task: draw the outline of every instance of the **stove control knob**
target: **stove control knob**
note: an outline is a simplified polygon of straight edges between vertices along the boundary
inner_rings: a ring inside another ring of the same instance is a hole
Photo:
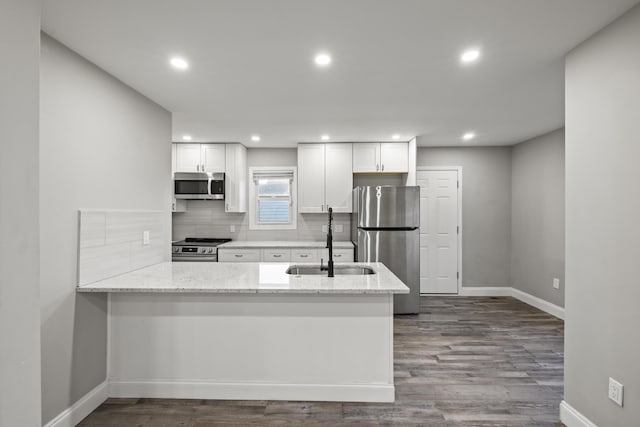
[[[180,248],[178,247],[174,247],[173,250],[174,253],[178,253],[180,250]]]
[[[203,253],[204,254],[206,250],[205,248],[199,248],[199,253]]]
[[[213,248],[208,248],[207,252],[210,254],[213,253]]]

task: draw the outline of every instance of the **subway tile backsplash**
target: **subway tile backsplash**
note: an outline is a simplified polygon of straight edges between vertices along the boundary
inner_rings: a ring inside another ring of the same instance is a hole
[[[325,241],[326,233],[322,231],[322,226],[328,223],[328,214],[297,214],[297,230],[249,230],[249,214],[228,213],[224,212],[224,201],[188,200],[186,212],[172,214],[172,241],[182,240],[187,237],[205,237],[228,238],[235,240],[264,241]],[[341,241],[350,240],[350,214],[334,214],[334,240]],[[337,232],[336,227],[342,225],[343,232]],[[235,232],[230,231],[231,226],[235,226]]]

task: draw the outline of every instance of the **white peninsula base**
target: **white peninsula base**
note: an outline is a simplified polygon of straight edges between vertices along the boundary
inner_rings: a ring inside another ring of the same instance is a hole
[[[366,402],[394,402],[393,365],[393,293],[346,294],[224,293],[116,293],[110,293],[110,317],[109,396],[117,397],[343,401]]]

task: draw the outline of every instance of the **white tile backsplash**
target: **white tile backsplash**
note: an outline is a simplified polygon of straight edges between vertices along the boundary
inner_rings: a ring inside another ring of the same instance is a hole
[[[230,238],[234,240],[267,241],[271,240],[280,241],[325,241],[326,233],[322,231],[322,226],[327,224],[328,220],[327,214],[298,214],[297,221],[297,230],[249,230],[249,214],[227,214],[224,210],[224,201],[188,200],[187,205],[187,211],[182,213],[172,213],[172,240],[182,240],[187,237],[207,237]],[[339,233],[334,230],[334,240],[346,241],[350,239],[350,214],[334,214],[334,225],[342,225],[343,231]],[[229,231],[232,224],[235,228],[235,232]]]
[[[163,225],[163,216],[167,213],[160,211],[111,211],[81,210],[79,217],[80,222],[79,245],[78,284],[83,285],[161,262],[168,259],[166,235]],[[143,231],[149,231],[149,245],[143,245]]]

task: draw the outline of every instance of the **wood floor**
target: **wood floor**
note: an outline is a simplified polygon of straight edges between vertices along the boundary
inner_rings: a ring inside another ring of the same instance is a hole
[[[330,426],[559,426],[559,405],[563,396],[563,322],[510,297],[422,297],[420,316],[395,316],[395,368],[396,402],[392,404],[262,401],[163,400],[155,399],[109,399],[82,422],[81,426],[197,427],[214,426],[284,426],[295,425]]]

